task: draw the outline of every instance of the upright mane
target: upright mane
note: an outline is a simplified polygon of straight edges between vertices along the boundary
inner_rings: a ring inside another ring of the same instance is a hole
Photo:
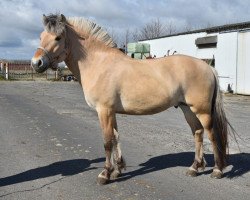
[[[79,30],[82,35],[86,36],[90,36],[94,38],[99,41],[103,42],[106,45],[110,47],[117,47],[117,45],[109,35],[106,30],[105,30],[100,26],[93,22],[87,19],[79,17],[69,17],[68,19],[67,17],[67,22],[74,27],[75,27]]]
[[[87,19],[80,17],[73,17],[65,18],[64,15],[60,14],[51,14],[47,16],[43,15],[43,21],[44,27],[46,31],[56,33],[54,34],[58,35],[62,34],[65,30],[65,26],[69,25],[76,28],[80,33],[82,36],[87,37],[91,36],[93,38],[104,43],[106,45],[110,47],[117,47],[116,43],[113,40],[109,35],[106,30],[105,30],[100,26],[93,22]]]

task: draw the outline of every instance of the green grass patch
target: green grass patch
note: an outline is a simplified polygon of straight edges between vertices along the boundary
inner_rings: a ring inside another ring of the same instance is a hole
[[[0,74],[0,81],[1,81],[5,80],[4,76]]]

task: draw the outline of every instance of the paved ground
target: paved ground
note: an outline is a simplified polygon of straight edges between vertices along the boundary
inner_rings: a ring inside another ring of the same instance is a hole
[[[96,177],[102,169],[104,158],[102,139],[96,113],[89,109],[84,100],[80,86],[76,83],[36,82],[0,82],[0,199],[22,200],[27,199],[72,199],[156,199],[211,199],[249,199],[250,193],[250,110],[250,97],[240,96],[225,97],[225,105],[229,119],[241,137],[239,141],[242,154],[237,149],[237,145],[231,142],[229,167],[225,170],[225,177],[220,180],[211,179],[210,175],[213,163],[210,145],[206,138],[205,143],[206,158],[209,165],[197,178],[185,177],[185,172],[193,159],[194,142],[190,131],[180,110],[172,108],[160,114],[149,116],[131,116],[119,115],[118,122],[121,137],[122,147],[128,166],[122,177],[115,182],[102,186],[96,185]]]

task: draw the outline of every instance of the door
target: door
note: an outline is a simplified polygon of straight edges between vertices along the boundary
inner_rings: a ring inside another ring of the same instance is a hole
[[[237,75],[237,90],[236,92],[240,94],[250,95],[250,33],[249,31],[247,32],[239,32],[238,39],[238,48]]]

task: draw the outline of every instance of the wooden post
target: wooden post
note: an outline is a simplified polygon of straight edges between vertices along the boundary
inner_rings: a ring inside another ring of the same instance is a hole
[[[8,63],[6,63],[6,70],[5,74],[6,76],[5,77],[7,81],[9,77],[9,74]]]
[[[0,71],[3,72],[3,63],[1,61],[0,67]]]
[[[32,72],[31,70],[32,81],[33,79],[33,68],[31,68]]]
[[[55,80],[58,80],[58,68],[55,72]]]

